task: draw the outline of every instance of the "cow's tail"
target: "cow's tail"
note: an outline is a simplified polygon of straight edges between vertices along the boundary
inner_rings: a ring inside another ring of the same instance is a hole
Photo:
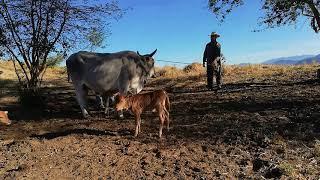
[[[67,58],[66,62],[67,74],[67,81],[70,82],[71,80],[70,73],[70,69],[69,71],[70,66],[69,63],[70,63]]]
[[[70,75],[67,69],[67,79],[69,83],[70,81]]]

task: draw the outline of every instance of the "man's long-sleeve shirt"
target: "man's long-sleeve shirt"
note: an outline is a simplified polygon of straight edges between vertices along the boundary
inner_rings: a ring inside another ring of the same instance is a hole
[[[212,63],[216,58],[221,56],[221,45],[217,42],[209,42],[206,46],[203,57],[203,63],[208,62],[208,63]]]

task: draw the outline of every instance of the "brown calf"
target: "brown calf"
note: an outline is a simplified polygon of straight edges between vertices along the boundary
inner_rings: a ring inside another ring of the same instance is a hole
[[[160,123],[159,136],[161,139],[163,126],[165,121],[167,122],[167,128],[169,131],[169,115],[170,105],[169,98],[167,94],[164,90],[155,90],[157,91],[147,93],[139,94],[131,96],[125,97],[120,95],[118,101],[116,105],[116,110],[119,111],[125,109],[130,109],[133,113],[135,117],[136,125],[135,133],[135,137],[137,136],[139,132],[141,132],[140,126],[141,122],[141,118],[140,116],[143,111],[143,110],[147,108],[151,110],[154,109],[158,112]]]
[[[9,119],[7,113],[8,115],[8,111],[0,111],[0,123],[7,124],[5,125],[10,125],[11,124],[11,120]]]

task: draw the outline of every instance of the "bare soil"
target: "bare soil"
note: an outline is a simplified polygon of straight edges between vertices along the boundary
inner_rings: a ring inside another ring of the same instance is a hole
[[[44,112],[34,108],[24,109],[13,103],[4,104],[1,100],[0,108],[9,110],[11,119],[15,122],[10,126],[0,126],[0,179],[261,179],[265,178],[286,179],[319,179],[320,172],[320,84],[311,73],[300,78],[280,81],[276,78],[231,80],[227,78],[224,87],[217,91],[207,91],[204,85],[204,77],[200,76],[169,79],[160,78],[151,81],[146,90],[165,88],[169,93],[171,104],[171,127],[169,131],[164,131],[163,138],[159,139],[157,135],[159,126],[159,119],[150,112],[144,113],[142,118],[141,133],[137,138],[133,138],[134,128],[134,119],[130,113],[125,113],[125,120],[118,119],[114,116],[106,118],[101,110],[97,109],[94,103],[94,96],[90,97],[89,102],[92,118],[82,120],[79,108],[75,100],[72,87],[63,81],[63,85],[44,88],[46,105]],[[16,96],[11,91],[10,96]],[[3,95],[2,99],[8,98]]]

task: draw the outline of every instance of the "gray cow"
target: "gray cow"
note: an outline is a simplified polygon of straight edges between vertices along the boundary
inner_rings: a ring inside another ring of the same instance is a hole
[[[141,55],[132,51],[123,51],[115,53],[96,53],[81,51],[71,55],[66,61],[68,75],[71,79],[76,92],[76,97],[81,109],[82,113],[85,118],[89,116],[89,114],[86,108],[86,96],[89,88],[98,94],[109,97],[118,92],[123,95],[125,95],[129,92],[136,94],[142,90],[148,77],[152,77],[155,73],[154,68],[154,59],[151,57],[158,51],[156,50],[150,54]]]

